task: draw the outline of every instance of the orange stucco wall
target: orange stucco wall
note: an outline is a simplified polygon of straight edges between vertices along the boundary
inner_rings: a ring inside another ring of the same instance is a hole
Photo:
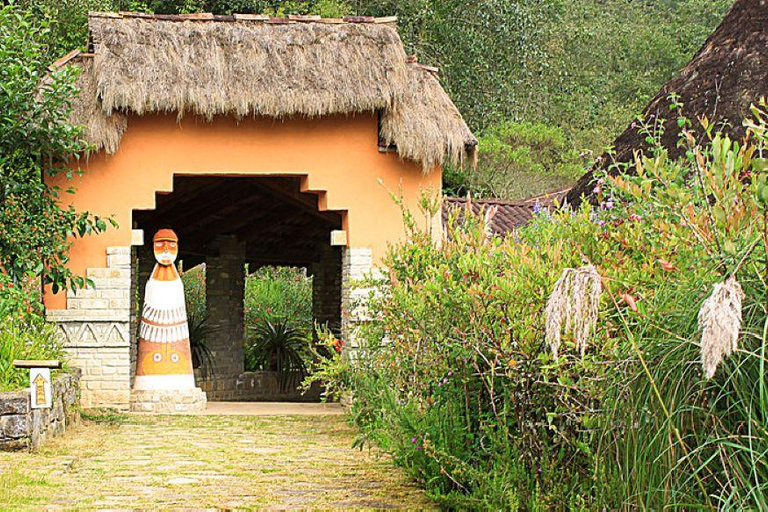
[[[344,222],[350,247],[372,249],[375,264],[383,257],[388,243],[402,238],[404,231],[399,207],[393,202],[388,192],[401,190],[407,206],[414,212],[421,190],[440,191],[442,177],[440,169],[425,176],[418,164],[400,160],[395,153],[379,153],[377,145],[377,121],[374,115],[339,116],[310,119],[299,118],[284,120],[253,118],[238,121],[228,117],[215,118],[211,123],[190,116],[177,123],[175,114],[131,117],[117,153],[113,155],[98,154],[79,164],[84,174],[67,183],[58,177],[59,185],[75,185],[76,193],[68,198],[78,209],[116,218],[120,227],[99,235],[74,240],[69,267],[82,276],[87,268],[106,267],[106,246],[130,246],[132,224],[131,209],[153,209],[156,191],[172,192],[173,175],[270,176],[305,176],[302,189],[319,192],[321,208],[346,211]],[[66,308],[66,297],[61,293],[54,295],[47,291],[45,301],[48,310]]]

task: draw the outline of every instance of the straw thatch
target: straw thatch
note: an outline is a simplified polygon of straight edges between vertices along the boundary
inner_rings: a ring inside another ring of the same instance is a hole
[[[395,103],[382,119],[381,134],[385,142],[397,146],[399,154],[404,158],[420,161],[425,169],[429,170],[436,165],[442,165],[446,159],[454,165],[475,164],[477,159],[476,141],[456,107],[443,89],[433,72],[417,64],[410,64],[408,86],[404,94],[396,99]],[[446,130],[446,126],[452,126],[451,130]]]
[[[92,72],[92,60],[87,58],[78,58],[71,63],[80,67],[81,71],[76,84],[80,92],[77,99],[74,103],[71,119],[73,124],[85,126],[85,139],[96,151],[103,150],[110,154],[114,153],[118,147],[122,136],[127,126],[126,116],[118,112],[108,114],[104,112],[97,98],[96,86]]]
[[[587,265],[577,269],[569,268],[564,269],[560,277],[556,283],[546,305],[545,312],[545,338],[554,357],[558,357],[562,334],[572,335],[577,348],[583,357],[589,337],[594,332],[597,322],[600,295],[602,290],[601,277],[593,265]]]
[[[743,289],[733,275],[723,282],[717,283],[713,286],[712,294],[703,302],[698,315],[698,322],[701,333],[700,351],[702,368],[707,379],[711,379],[721,361],[737,349],[737,343],[742,320],[742,302],[744,295]]]
[[[98,102],[104,115],[129,112],[139,115],[155,112],[176,112],[179,118],[187,114],[199,115],[209,119],[217,115],[286,117],[299,115],[308,117],[366,112],[382,112],[382,138],[396,146],[401,157],[418,161],[426,171],[445,161],[473,161],[476,140],[433,74],[414,64],[408,64],[401,40],[393,24],[365,18],[352,23],[312,18],[297,20],[269,20],[264,17],[235,15],[227,21],[214,20],[212,16],[200,15],[194,19],[166,18],[152,15],[91,13],[89,24],[94,55],[90,79],[95,83],[95,90],[83,91],[81,102]],[[102,131],[92,136],[104,140],[100,147],[114,151],[113,139],[119,139],[119,129],[108,134]]]
[[[669,95],[675,93],[684,105],[683,114],[691,120],[705,116],[734,140],[739,140],[746,132],[742,119],[750,115],[750,105],[768,94],[768,0],[737,0],[717,29],[713,32],[690,62],[681,70],[680,74],[669,81],[647,105],[644,116],[646,122],[652,125],[656,119],[665,119],[661,142],[672,158],[684,156],[686,147],[678,144],[680,130],[677,126],[677,114],[671,113]],[[579,180],[567,197],[569,204],[577,207],[582,196],[593,199],[596,176],[607,170],[614,161],[633,163],[635,151],[647,151],[646,135],[638,130],[638,123],[633,123],[613,142],[614,154],[603,154],[593,168]],[[702,131],[694,122],[694,127],[703,140]]]

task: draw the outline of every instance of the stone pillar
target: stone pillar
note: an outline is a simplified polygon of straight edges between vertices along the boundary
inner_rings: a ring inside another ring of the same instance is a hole
[[[209,400],[231,400],[236,398],[236,380],[244,371],[244,310],[245,262],[245,244],[239,241],[233,236],[219,236],[214,239],[209,247],[210,252],[206,257],[206,299],[208,323],[213,332],[208,344],[214,357],[213,380],[200,382],[200,386],[207,394]]]
[[[346,353],[353,358],[354,351],[361,347],[356,335],[356,330],[361,323],[368,320],[367,301],[374,289],[361,281],[375,274],[373,266],[372,250],[365,248],[344,248],[342,256],[342,338],[345,343]]]
[[[80,404],[84,407],[107,407],[125,410],[129,408],[131,372],[131,294],[135,287],[131,271],[131,247],[107,247],[107,258],[108,264],[106,268],[87,268],[86,276],[93,284],[81,290],[67,291],[67,310],[47,311],[47,319],[57,325],[57,332],[69,357],[71,365],[82,370]]]
[[[319,248],[320,257],[319,261],[313,264],[310,269],[312,278],[313,320],[320,325],[327,325],[337,337],[341,334],[342,265],[341,248],[328,245],[324,245]]]

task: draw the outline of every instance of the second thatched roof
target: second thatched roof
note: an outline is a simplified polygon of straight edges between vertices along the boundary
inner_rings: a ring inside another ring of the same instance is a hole
[[[92,52],[68,61],[83,68],[79,83],[82,90],[75,107],[75,121],[86,126],[86,136],[96,147],[110,153],[116,152],[129,113],[174,112],[180,117],[190,113],[210,119],[215,115],[287,117],[381,112],[381,141],[396,146],[401,157],[419,162],[426,171],[444,163],[474,162],[477,141],[437,79],[435,70],[409,61],[392,19],[360,18],[332,20],[309,17],[271,19],[264,16],[235,15],[224,17],[202,14],[186,16],[167,16],[132,13],[91,13],[89,18]]]
[[[643,116],[646,125],[652,126],[659,120],[663,120],[663,129],[660,141],[672,158],[683,157],[686,147],[678,144],[680,131],[677,125],[677,113],[670,112],[670,95],[674,93],[683,105],[682,114],[692,120],[705,116],[712,125],[737,140],[744,136],[746,129],[742,121],[750,115],[750,106],[761,98],[768,96],[768,0],[736,0],[722,22],[678,75],[665,84],[647,106]],[[613,162],[632,163],[636,152],[647,152],[649,147],[646,141],[647,136],[640,128],[640,123],[634,122],[613,142],[614,150],[613,155],[605,154],[600,157],[594,167],[579,180],[566,198],[570,205],[577,206],[583,198],[594,200],[595,175],[611,168]],[[701,137],[702,131],[696,122],[694,129]]]

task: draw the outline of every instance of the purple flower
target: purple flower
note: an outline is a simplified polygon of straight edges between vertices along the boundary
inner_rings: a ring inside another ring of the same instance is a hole
[[[542,207],[541,203],[537,200],[536,200],[533,206],[533,212],[534,214],[538,214],[541,213],[542,209]]]
[[[448,372],[448,377],[452,377],[453,376],[453,372],[451,371]]]
[[[415,444],[417,440],[416,437],[412,437],[411,440],[412,445],[414,442]]]

